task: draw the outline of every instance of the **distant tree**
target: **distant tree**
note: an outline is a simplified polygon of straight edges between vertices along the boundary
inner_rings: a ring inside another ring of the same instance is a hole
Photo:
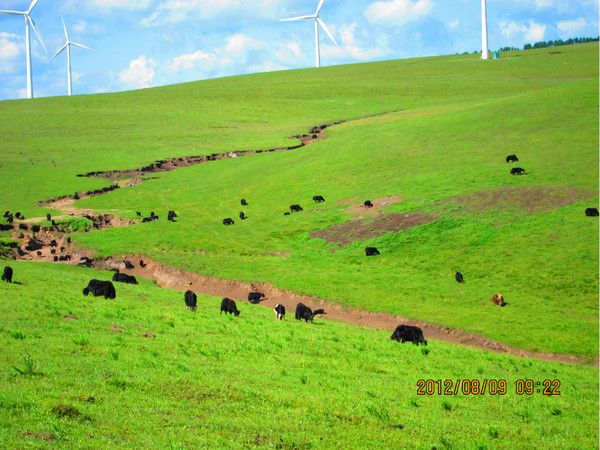
[[[533,48],[531,44],[527,43],[529,44],[525,44],[524,49],[525,50],[529,50]]]

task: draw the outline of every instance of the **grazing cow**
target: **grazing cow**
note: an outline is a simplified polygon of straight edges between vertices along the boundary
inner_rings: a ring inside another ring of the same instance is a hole
[[[368,256],[375,256],[380,254],[380,253],[377,248],[373,247],[366,247],[365,250],[365,255]]]
[[[223,225],[233,225],[234,223],[233,219],[229,218],[225,218],[224,220],[223,218]]]
[[[9,215],[7,218],[7,222],[10,224],[12,224],[14,221],[14,219],[12,215]]]
[[[142,219],[142,223],[148,223],[152,221],[152,218],[148,217]]]
[[[34,233],[36,233],[40,232],[41,228],[39,225],[34,225],[31,227],[31,231]]]
[[[290,215],[290,214],[289,210],[288,212],[285,212],[284,214],[285,216]]]
[[[50,252],[52,255],[56,254],[56,250],[55,249],[51,249]]]
[[[317,310],[313,312],[311,309],[302,303],[298,303],[295,312],[295,316],[296,320],[305,320],[305,322],[313,322],[314,316],[321,314],[326,314],[326,312],[322,309]]]
[[[129,284],[138,284],[138,283],[135,277],[130,275],[118,272],[117,272],[112,276],[112,281],[124,283]]]
[[[363,206],[368,208],[372,208],[373,207],[373,203],[369,200],[365,200],[367,201],[364,201]]]
[[[505,305],[503,296],[500,294],[496,294],[492,297],[491,301],[495,304],[499,306],[503,306]]]
[[[250,292],[248,295],[248,301],[253,304],[257,304],[261,302],[266,297],[264,293],[258,292],[254,291],[256,292]]]
[[[13,225],[9,224],[0,224],[0,231],[9,231],[13,229]]]
[[[185,303],[187,307],[190,311],[195,311],[197,307],[197,296],[193,291],[189,290],[187,292],[186,290],[184,297]]]
[[[142,215],[140,211],[136,211],[136,215],[137,217],[141,217],[141,215]]]
[[[25,249],[29,251],[34,251],[41,250],[43,247],[43,243],[35,239],[31,239],[28,243]]]
[[[285,307],[284,305],[278,304],[274,307],[274,312],[277,318],[277,320],[283,320],[284,317],[286,312]]]
[[[140,260],[139,263],[140,267],[142,267],[142,268],[146,267],[146,263],[142,260]]]
[[[174,210],[170,210],[168,213],[168,221],[175,222],[174,218],[178,217]]]
[[[53,247],[57,247],[57,243],[56,240],[53,239],[50,243],[50,246]]]
[[[4,281],[12,284],[13,270],[10,266],[6,266],[5,268],[4,266],[3,274],[1,278],[3,282]]]
[[[95,297],[100,296],[104,296],[105,299],[116,299],[116,292],[114,286],[111,281],[103,281],[95,279],[91,279],[86,288],[84,288],[82,292],[86,296],[91,292]]]
[[[245,220],[247,217],[243,211],[242,210],[239,214],[239,218],[242,220]]]
[[[290,211],[293,212],[298,212],[303,211],[302,207],[300,205],[294,204],[292,205],[290,205]]]
[[[150,216],[153,220],[154,218],[155,217],[156,217],[155,213],[153,212],[155,211],[151,211]]]
[[[125,266],[126,269],[130,270],[134,269],[134,265],[130,262],[127,260],[122,261],[124,262]]]
[[[24,219],[23,215],[20,212],[16,212],[14,215],[15,218],[20,219]]]
[[[53,259],[54,262],[57,262],[58,260],[58,256],[54,256]]]
[[[245,199],[241,199],[240,203],[241,203],[242,206],[248,206],[248,204],[246,200]]]
[[[36,253],[38,257],[41,257],[42,256],[42,252],[41,251],[37,251]]]
[[[221,313],[225,312],[227,315],[227,313],[232,314],[235,316],[239,316],[240,314],[239,310],[237,309],[235,301],[229,298],[226,297],[222,299],[220,310]]]
[[[46,216],[47,221],[51,221],[52,219],[51,215],[49,212]]]
[[[411,342],[416,345],[422,344],[427,346],[427,342],[424,338],[422,330],[419,327],[406,325],[399,325],[395,330],[391,337],[392,340],[398,341],[402,343],[407,342]]]
[[[518,157],[515,155],[514,154],[506,156],[506,163],[515,162],[519,161]]]
[[[464,283],[464,279],[462,273],[460,272],[456,272],[455,277],[456,281],[459,283]]]
[[[513,175],[521,175],[525,173],[525,169],[519,167],[515,167],[511,169],[510,174]]]
[[[9,212],[8,210],[4,212],[3,217],[6,218],[11,215],[10,210]]]
[[[324,202],[325,200],[323,196],[319,195],[316,195],[312,197],[312,198],[314,202]]]
[[[70,244],[71,242],[71,237],[67,237],[66,242]]]
[[[58,261],[70,261],[71,259],[71,255],[65,255],[58,257]]]
[[[599,212],[597,208],[586,208],[585,213],[586,216],[591,217],[599,216]]]

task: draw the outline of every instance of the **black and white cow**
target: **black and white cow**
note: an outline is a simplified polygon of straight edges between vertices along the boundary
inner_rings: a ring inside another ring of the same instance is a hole
[[[274,312],[276,316],[277,320],[283,320],[284,316],[285,318],[286,311],[285,306],[281,304],[277,304],[274,308]]]

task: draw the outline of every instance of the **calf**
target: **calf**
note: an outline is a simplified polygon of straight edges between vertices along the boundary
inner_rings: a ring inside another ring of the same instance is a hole
[[[296,204],[292,204],[294,205],[290,205],[290,211],[294,212],[298,212],[303,211],[303,209],[300,205]]]
[[[126,274],[118,272],[117,272],[112,276],[112,281],[124,283],[129,284],[138,284],[137,279],[133,276]]]
[[[519,161],[518,157],[515,155],[514,154],[506,156],[506,163],[515,162]]]
[[[327,314],[323,309],[319,309],[313,312],[311,309],[302,303],[298,303],[295,312],[295,316],[296,320],[305,320],[305,322],[313,322],[313,318],[317,315],[322,314]]]
[[[325,200],[323,196],[319,195],[316,195],[312,197],[312,198],[314,202],[324,202]]]
[[[195,311],[197,306],[197,296],[193,291],[189,290],[187,292],[186,290],[184,297],[185,303],[187,307],[190,311]]]
[[[367,201],[364,201],[363,206],[368,208],[372,208],[373,207],[373,203],[369,200],[365,200]]]
[[[512,167],[510,174],[513,175],[521,175],[525,173],[525,169],[518,167],[514,167],[513,169]]]
[[[234,223],[233,219],[229,218],[225,218],[224,220],[223,218],[223,225],[233,225]]]
[[[239,310],[237,309],[235,301],[229,298],[226,297],[222,299],[220,310],[221,313],[225,312],[227,315],[227,313],[232,314],[235,316],[239,316],[240,314]]]
[[[146,267],[146,263],[142,260],[140,260],[139,263],[140,267],[142,267],[142,268]]]
[[[10,266],[6,266],[5,268],[4,266],[3,274],[1,278],[2,281],[5,281],[12,284],[13,270]]]
[[[464,280],[463,276],[461,272],[456,272],[455,277],[456,281],[459,283],[463,283],[464,281]]]
[[[130,270],[134,269],[134,265],[130,262],[127,260],[125,260],[123,261],[126,269]]]
[[[599,212],[597,208],[586,208],[585,213],[586,216],[590,217],[599,216]]]
[[[416,345],[422,344],[427,346],[427,342],[424,338],[422,330],[419,327],[406,325],[399,325],[395,330],[391,337],[392,340],[398,341],[402,343],[407,342],[411,342]]]
[[[245,199],[241,199],[240,203],[241,203],[242,206],[248,206],[248,204],[246,200]]]
[[[505,304],[503,296],[500,294],[496,294],[492,297],[491,301],[495,304],[502,307],[503,306],[505,306]]]
[[[366,247],[365,250],[365,255],[368,256],[375,256],[380,254],[380,253],[377,248],[373,247]]]
[[[247,217],[243,211],[239,213],[239,217],[241,220],[245,220]]]
[[[91,279],[86,288],[84,288],[82,292],[86,296],[91,292],[95,297],[100,296],[104,296],[105,299],[116,299],[116,292],[113,284],[109,281],[103,281],[95,279]]]
[[[288,212],[285,212],[284,214],[285,216],[290,215],[290,214],[289,210]]]
[[[259,304],[262,299],[266,298],[264,293],[258,292],[250,292],[248,295],[248,301],[253,304]]]
[[[284,317],[286,312],[285,307],[284,305],[278,304],[274,307],[274,312],[277,318],[277,320],[283,320]]]
[[[170,210],[168,213],[168,221],[175,222],[175,220],[174,220],[177,216],[177,215],[174,210]]]

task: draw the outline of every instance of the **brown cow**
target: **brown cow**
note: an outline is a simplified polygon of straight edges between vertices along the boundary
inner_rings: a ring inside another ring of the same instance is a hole
[[[499,306],[503,306],[505,305],[503,296],[500,294],[496,294],[492,297],[491,301],[495,304]]]

